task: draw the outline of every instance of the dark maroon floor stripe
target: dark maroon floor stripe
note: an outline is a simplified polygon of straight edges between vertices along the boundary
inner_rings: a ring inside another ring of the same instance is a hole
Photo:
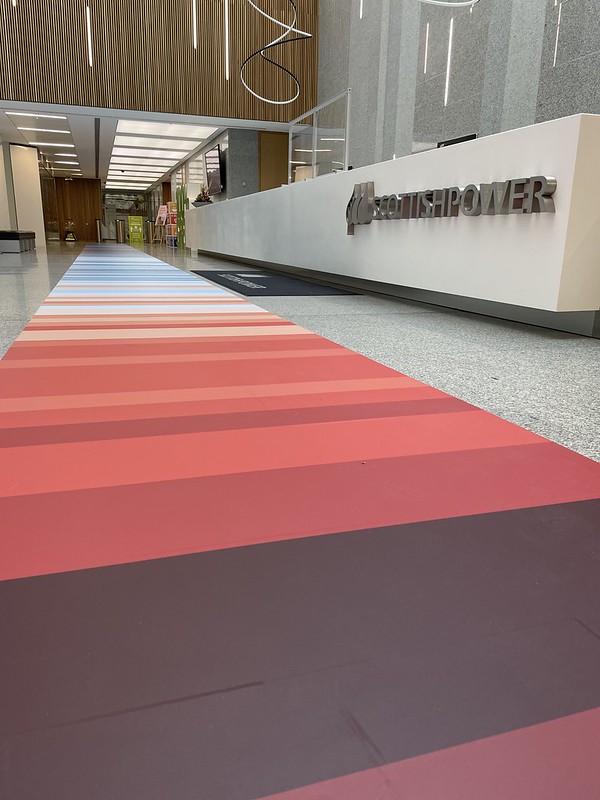
[[[0,618],[0,685],[5,689],[0,734],[5,737],[0,786],[9,787],[9,799],[105,800],[222,798],[248,800],[600,706],[600,575],[597,564],[600,539],[597,523],[600,501],[588,501],[347,533],[0,583],[0,607],[12,610]]]
[[[166,418],[148,419],[4,429],[0,430],[0,447],[14,447],[84,441],[116,439],[262,427],[282,426],[346,420],[474,411],[473,406],[457,399],[443,397],[439,399],[290,409]]]

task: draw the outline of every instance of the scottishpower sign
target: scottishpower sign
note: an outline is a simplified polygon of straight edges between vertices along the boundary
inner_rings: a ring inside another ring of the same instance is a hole
[[[491,215],[553,213],[555,208],[552,196],[556,189],[556,179],[543,176],[534,176],[491,183],[470,184],[463,188],[455,186],[446,188],[375,196],[374,181],[356,184],[346,210],[346,219],[348,226],[348,234],[353,235],[355,225],[367,225],[376,220],[430,219],[446,217]]]

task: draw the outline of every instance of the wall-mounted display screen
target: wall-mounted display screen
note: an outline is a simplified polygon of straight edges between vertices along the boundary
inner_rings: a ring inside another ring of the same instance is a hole
[[[205,164],[208,194],[211,195],[219,194],[224,188],[223,181],[223,176],[221,166],[221,155],[220,146],[216,145],[215,147],[205,153]]]

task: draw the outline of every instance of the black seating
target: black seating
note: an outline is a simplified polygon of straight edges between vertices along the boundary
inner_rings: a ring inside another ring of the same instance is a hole
[[[30,231],[0,230],[0,252],[18,253],[35,249],[35,233]]]

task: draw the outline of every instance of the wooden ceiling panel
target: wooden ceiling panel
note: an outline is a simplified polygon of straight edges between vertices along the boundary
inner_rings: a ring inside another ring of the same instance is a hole
[[[255,98],[240,82],[240,66],[247,57],[279,36],[284,29],[259,14],[247,0],[197,0],[198,48],[193,47],[192,0],[89,0],[92,34],[93,66],[89,67],[86,22],[86,0],[19,0],[16,9],[8,2],[0,1],[0,28],[3,32],[0,48],[0,98],[17,101],[50,103],[232,118],[288,121],[316,104],[318,0],[295,0],[298,11],[298,27],[313,37],[268,50],[267,55],[294,74],[301,85],[300,95],[292,104],[274,105]],[[246,79],[256,93],[277,101],[293,97],[296,86],[287,73],[258,57],[247,66]],[[292,22],[292,4],[287,0],[254,0],[266,13],[288,25]],[[230,79],[225,77],[225,3],[229,3]]]

